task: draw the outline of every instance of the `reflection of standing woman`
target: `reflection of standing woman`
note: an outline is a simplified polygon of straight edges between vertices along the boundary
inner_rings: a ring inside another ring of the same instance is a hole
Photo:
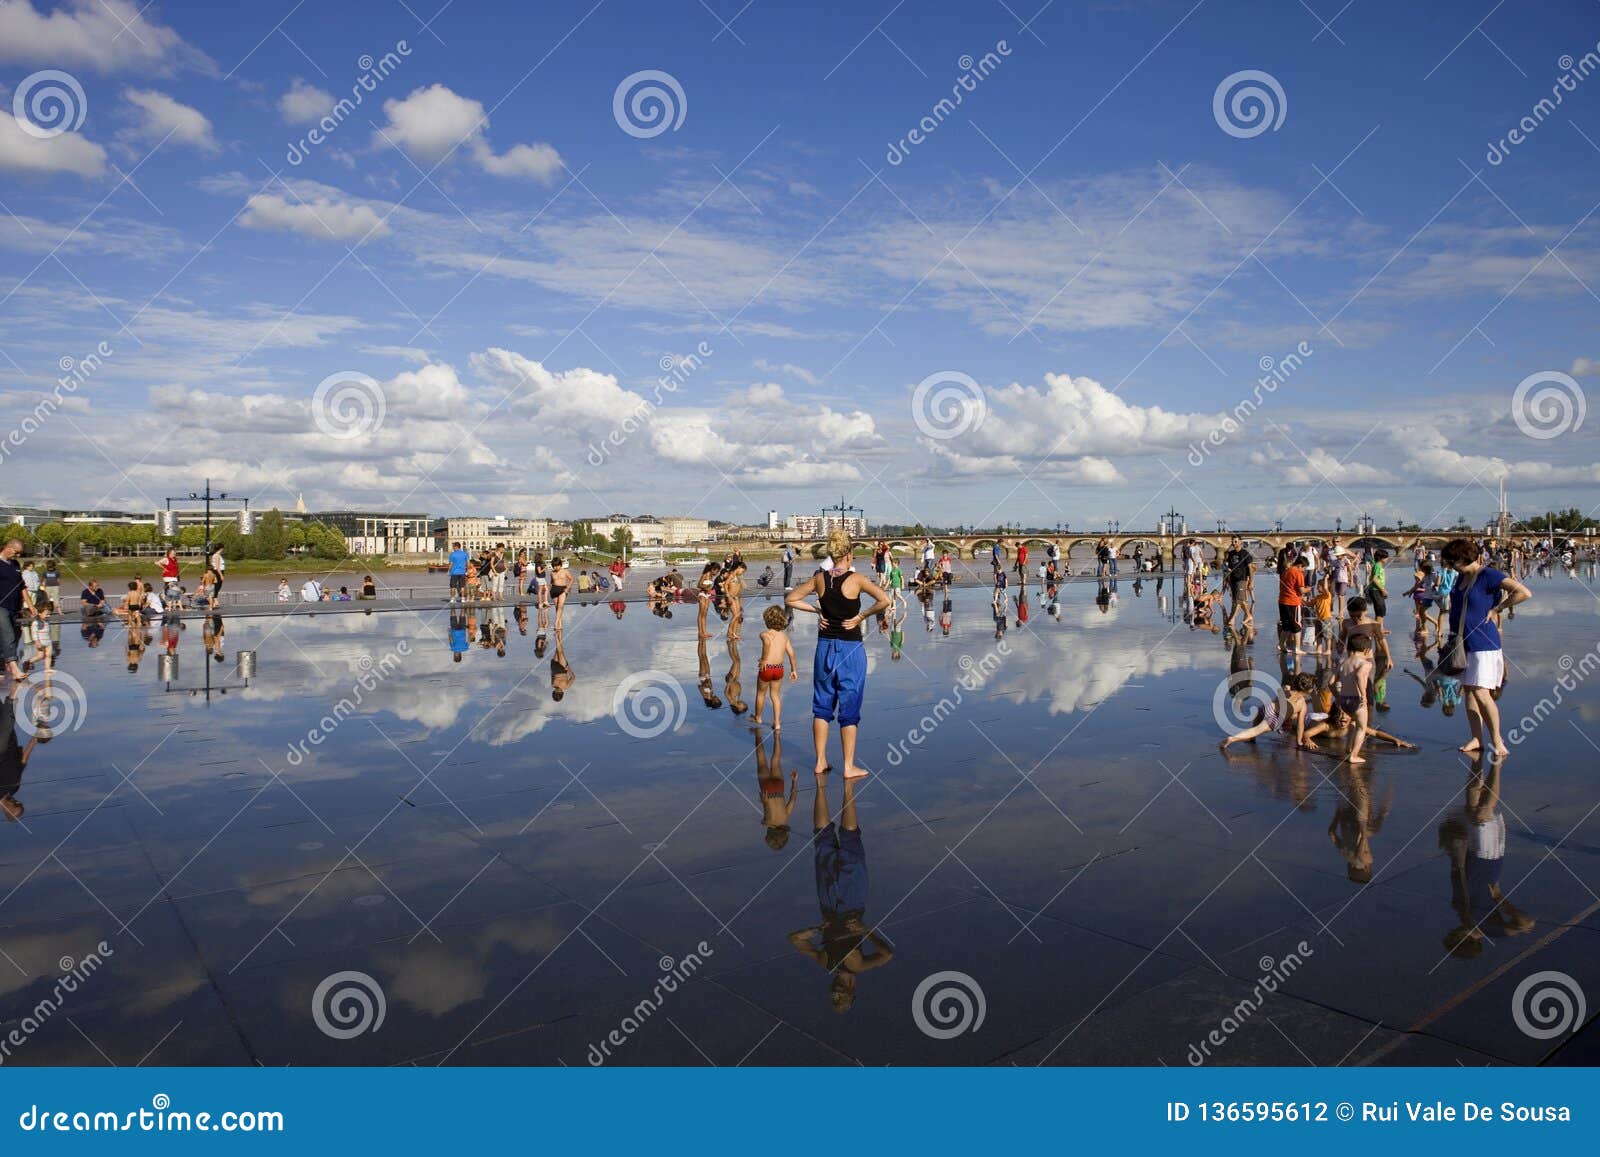
[[[1503,612],[1530,599],[1532,593],[1518,581],[1488,565],[1470,539],[1458,538],[1446,543],[1441,556],[1443,564],[1457,571],[1448,613],[1452,634],[1463,637],[1466,654],[1466,667],[1460,676],[1465,696],[1471,739],[1459,749],[1471,754],[1483,750],[1486,739],[1498,757],[1509,753],[1502,740],[1496,699],[1504,679],[1504,659],[1499,624]]]
[[[829,724],[837,718],[844,761],[844,776],[851,779],[868,773],[854,762],[867,665],[861,625],[865,619],[885,611],[892,604],[881,588],[852,570],[852,546],[849,534],[838,528],[829,534],[828,547],[834,565],[787,594],[785,603],[795,610],[818,615],[820,620],[813,669],[813,732],[816,774],[823,774],[830,770],[826,758]],[[873,598],[873,605],[864,612],[861,607],[863,594]],[[805,600],[814,593],[819,604],[814,608]]]
[[[1443,944],[1453,957],[1472,959],[1482,955],[1485,941],[1528,933],[1536,922],[1507,899],[1501,888],[1506,850],[1506,826],[1499,802],[1501,766],[1493,762],[1486,777],[1481,753],[1473,762],[1463,804],[1439,826],[1439,845],[1450,858],[1452,903],[1458,922],[1443,938]]]
[[[855,999],[858,975],[886,964],[893,958],[893,947],[876,931],[863,923],[868,899],[868,874],[865,852],[857,820],[853,781],[845,780],[843,812],[837,826],[830,819],[824,778],[818,774],[814,799],[813,836],[815,879],[822,924],[790,933],[790,945],[828,970],[831,977],[830,1000],[836,1013],[848,1012]]]
[[[35,727],[25,748],[19,741],[15,724],[15,702],[23,687],[17,682],[0,703],[0,811],[7,822],[18,822],[26,811],[23,803],[16,799],[16,793],[20,790],[25,769],[39,739],[42,728]]]

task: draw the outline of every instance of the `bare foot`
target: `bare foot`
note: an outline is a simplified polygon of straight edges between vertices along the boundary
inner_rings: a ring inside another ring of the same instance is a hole
[[[1477,753],[1480,749],[1480,744],[1478,740],[1474,739],[1459,747],[1458,751],[1464,753]]]
[[[868,770],[854,765],[847,765],[843,774],[846,779],[854,779],[866,777],[870,774]]]
[[[1509,750],[1505,745],[1500,745],[1495,748],[1496,757],[1503,758],[1509,755]]]
[[[1354,755],[1347,757],[1347,762],[1353,765],[1361,765],[1368,762],[1364,757]]]
[[[833,770],[830,764],[814,770],[814,775],[819,778],[827,775]]]

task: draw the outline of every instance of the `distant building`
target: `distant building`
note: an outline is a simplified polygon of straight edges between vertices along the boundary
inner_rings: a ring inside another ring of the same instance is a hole
[[[834,528],[842,528],[853,537],[861,538],[868,536],[868,522],[864,516],[827,514],[810,515],[792,514],[787,520],[787,528],[802,537],[825,538]]]
[[[328,525],[343,534],[348,552],[359,555],[422,554],[433,550],[430,517],[425,513],[402,514],[383,512],[341,511],[320,511],[308,516],[302,514],[287,517],[305,517]]]
[[[434,523],[434,544],[447,550],[458,541],[470,552],[486,550],[498,545],[513,553],[517,550],[548,551],[550,547],[551,529],[549,519],[513,519],[500,516],[491,518],[450,518],[443,520],[442,531],[439,521]]]
[[[608,540],[613,539],[619,530],[629,531],[633,546],[660,545],[665,542],[665,530],[661,523],[647,520],[612,519],[603,521],[596,521],[589,524],[592,531],[598,537]]]
[[[682,517],[660,519],[664,532],[665,546],[685,545],[712,539],[713,535],[708,520]]]
[[[773,531],[779,530],[781,526],[780,516],[776,510],[769,510],[767,516],[767,529]]]

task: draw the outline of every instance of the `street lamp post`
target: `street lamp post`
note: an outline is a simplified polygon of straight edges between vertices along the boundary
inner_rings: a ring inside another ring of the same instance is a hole
[[[185,497],[169,497],[166,499],[168,511],[174,501],[189,501],[204,502],[205,506],[204,524],[205,532],[205,547],[209,548],[211,544],[211,505],[213,501],[220,501],[229,498],[226,492],[213,492],[211,488],[210,479],[207,477],[204,492],[191,492]]]

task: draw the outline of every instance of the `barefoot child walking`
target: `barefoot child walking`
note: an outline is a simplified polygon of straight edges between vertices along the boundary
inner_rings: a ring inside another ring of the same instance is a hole
[[[762,618],[767,628],[761,632],[760,639],[762,648],[753,721],[758,727],[762,722],[764,704],[770,700],[772,704],[774,733],[781,729],[782,682],[785,662],[789,663],[789,681],[797,680],[794,650],[786,632],[787,618],[784,608],[774,605],[766,608]]]
[[[1370,636],[1362,634],[1351,637],[1348,644],[1348,654],[1339,665],[1339,690],[1337,702],[1340,709],[1355,725],[1347,761],[1355,766],[1367,762],[1360,753],[1365,742],[1368,722],[1367,688],[1373,674],[1372,641]]]

